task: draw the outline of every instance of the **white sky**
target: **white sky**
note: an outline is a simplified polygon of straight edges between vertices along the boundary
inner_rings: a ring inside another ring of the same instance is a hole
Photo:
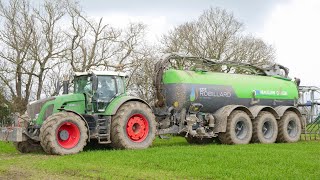
[[[103,16],[105,22],[113,25],[122,27],[130,22],[142,22],[148,25],[149,34],[147,38],[153,41],[158,41],[163,33],[182,23],[195,19],[206,9],[210,7],[220,7],[225,9],[234,13],[237,18],[244,23],[246,27],[246,31],[264,39],[269,43],[275,46],[277,53],[277,62],[289,68],[291,77],[300,77],[302,85],[315,85],[320,86],[320,79],[317,74],[320,67],[320,59],[318,53],[320,49],[320,0],[270,0],[266,1],[260,0],[204,0],[200,1],[194,0],[174,0],[150,1],[139,0],[135,1],[123,0],[116,1],[106,0],[96,0],[88,1],[82,0],[81,3],[89,16],[99,17]]]
[[[320,71],[320,57],[318,53],[320,53],[320,0],[294,0],[289,3],[277,5],[267,17],[263,27],[263,31],[260,35],[270,43],[274,45],[277,51],[277,62],[290,68],[290,73],[291,77],[299,77],[302,81],[302,85],[313,85],[320,86],[320,79],[318,74]]]

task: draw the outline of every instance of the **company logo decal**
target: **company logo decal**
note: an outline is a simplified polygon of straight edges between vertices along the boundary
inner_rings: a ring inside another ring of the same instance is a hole
[[[223,97],[228,98],[232,96],[232,93],[230,91],[218,90],[211,90],[207,88],[201,88],[197,89],[193,87],[190,94],[190,101],[194,101],[201,97],[203,98],[218,97]]]
[[[286,91],[282,91],[266,90],[255,90],[255,95],[259,96],[258,95],[274,96],[287,96],[288,94],[288,92]]]
[[[193,87],[192,88],[190,95],[190,101],[196,101],[194,100],[198,99],[199,95],[199,91]]]

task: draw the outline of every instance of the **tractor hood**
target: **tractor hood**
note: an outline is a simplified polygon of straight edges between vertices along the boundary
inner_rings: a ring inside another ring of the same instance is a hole
[[[28,103],[27,108],[27,112],[28,116],[32,119],[30,120],[36,119],[39,114],[41,110],[41,109],[46,102],[50,101],[55,100],[55,97],[50,97],[48,98],[47,98],[39,100],[33,101],[29,103]]]
[[[79,113],[84,113],[85,107],[85,95],[81,93],[77,94],[68,94],[57,96],[55,97],[54,106],[54,110],[63,109],[61,108],[65,109],[75,111]]]
[[[43,121],[52,114],[61,111],[58,109],[65,109],[74,111],[80,113],[84,113],[85,109],[85,95],[83,94],[64,94],[66,95],[61,95],[47,98],[35,101],[29,103],[27,107],[27,113],[31,120],[36,120],[38,124],[42,124]]]

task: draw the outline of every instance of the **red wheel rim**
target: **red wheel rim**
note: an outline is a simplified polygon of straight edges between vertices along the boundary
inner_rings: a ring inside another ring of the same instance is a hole
[[[71,122],[64,122],[58,129],[57,134],[58,144],[62,147],[68,149],[70,149],[76,146],[78,143],[80,139],[80,131],[77,125]]]
[[[139,114],[133,114],[129,119],[127,123],[126,129],[127,135],[132,141],[137,142],[141,142],[146,139],[147,136],[149,132],[149,125],[147,120],[143,115]]]

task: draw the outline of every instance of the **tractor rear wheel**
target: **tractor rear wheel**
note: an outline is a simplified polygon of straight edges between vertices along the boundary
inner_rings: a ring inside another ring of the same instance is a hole
[[[278,132],[278,127],[277,122],[275,118],[272,113],[264,111],[263,111],[259,113],[257,117],[253,122],[253,133],[251,141],[254,143],[264,143],[266,144],[273,143],[276,141]]]
[[[278,122],[278,133],[277,142],[286,142],[290,143],[292,142],[296,142],[299,140],[301,133],[301,123],[300,119],[296,113],[291,111],[288,111],[284,113],[284,114]]]
[[[86,126],[83,120],[78,116],[72,113],[68,112],[60,112],[48,117],[44,122],[40,130],[40,143],[46,153],[51,154],[64,155],[71,154],[75,154],[83,150],[83,149],[86,144],[88,137],[88,131]]]
[[[226,132],[221,133],[220,132],[218,136],[221,143],[226,144],[247,144],[250,142],[252,135],[252,123],[250,117],[244,112],[240,110],[236,110],[232,112],[228,118]]]
[[[135,101],[131,101],[124,104],[119,108],[117,112],[113,117],[111,123],[111,144],[113,148],[120,149],[141,149],[148,148],[152,143],[155,137],[156,129],[155,117],[152,112],[150,108],[145,104],[141,102]]]
[[[195,137],[188,135],[189,136],[185,138],[189,144],[208,144],[213,143],[213,140],[215,139],[211,138],[205,138]]]
[[[31,139],[26,140],[28,141],[18,142],[14,143],[15,148],[20,152],[23,153],[28,153],[39,152],[43,152],[43,150],[39,142],[37,142]]]

